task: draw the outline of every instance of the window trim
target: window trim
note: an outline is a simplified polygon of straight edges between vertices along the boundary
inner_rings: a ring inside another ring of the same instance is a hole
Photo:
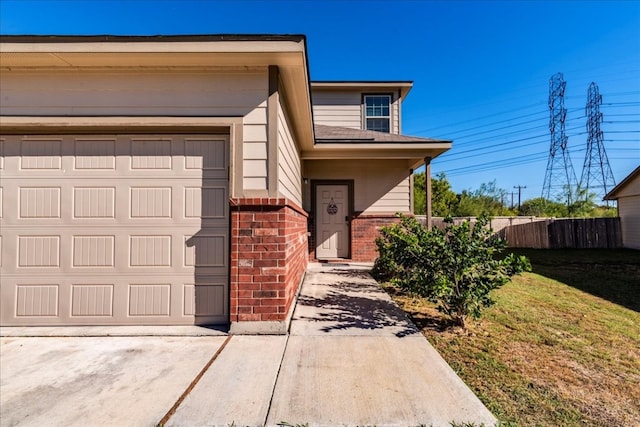
[[[362,93],[362,130],[369,130],[367,127],[367,118],[387,118],[389,121],[389,131],[384,133],[393,133],[393,125],[392,121],[393,113],[393,105],[394,101],[392,93]],[[367,113],[366,97],[387,97],[389,100],[389,112],[388,116],[368,116]],[[380,132],[385,132],[383,131],[377,131]]]

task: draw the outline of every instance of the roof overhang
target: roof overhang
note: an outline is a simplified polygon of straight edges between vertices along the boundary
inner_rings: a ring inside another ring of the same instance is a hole
[[[311,88],[314,90],[318,89],[323,90],[343,90],[347,89],[364,91],[383,92],[394,92],[400,89],[401,98],[404,99],[407,95],[413,86],[413,81],[311,81]]]
[[[441,142],[437,143],[413,144],[379,143],[359,143],[356,145],[348,143],[329,144],[325,143],[316,144],[313,150],[303,151],[300,157],[305,160],[406,160],[408,168],[416,168],[425,163],[425,158],[434,158],[450,149],[452,144],[449,142]]]
[[[253,67],[278,66],[296,132],[303,147],[312,147],[314,142],[307,53],[305,35],[211,35],[207,36],[0,36],[0,70],[22,69],[29,70],[102,69],[161,69],[166,70],[189,69],[249,69]]]
[[[374,131],[333,126],[315,125],[316,144],[313,150],[303,151],[301,157],[305,160],[371,159],[406,160],[408,167],[415,168],[423,164],[426,158],[434,158],[450,149],[453,141],[387,133]]]
[[[640,176],[640,166],[635,169],[628,175],[617,185],[608,193],[604,196],[603,200],[617,200],[620,195],[621,191],[625,189],[636,177]]]

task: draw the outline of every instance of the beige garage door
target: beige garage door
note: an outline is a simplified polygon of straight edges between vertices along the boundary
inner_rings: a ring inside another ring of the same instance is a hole
[[[229,141],[227,136],[209,135],[56,135],[52,136],[0,136],[1,264],[1,324],[6,325],[81,325],[218,324],[228,322],[228,235],[229,231],[228,186]]]

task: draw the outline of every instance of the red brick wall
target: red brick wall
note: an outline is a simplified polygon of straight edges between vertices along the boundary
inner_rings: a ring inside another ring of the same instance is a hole
[[[285,198],[233,198],[231,202],[231,261],[230,284],[230,318],[231,322],[254,321],[285,321],[307,265],[307,214],[298,206]]]
[[[381,227],[394,223],[399,222],[399,218],[392,214],[388,215],[374,215],[356,214],[351,223],[351,257],[353,261],[372,262],[377,258],[378,254],[375,243],[375,239],[379,236],[379,231]]]

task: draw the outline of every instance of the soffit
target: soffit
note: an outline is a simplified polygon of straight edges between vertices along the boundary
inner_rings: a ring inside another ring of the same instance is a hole
[[[405,98],[413,86],[413,82],[409,81],[313,81],[311,84],[312,91],[347,91],[370,92],[393,92],[400,90],[401,94],[401,98]]]
[[[355,159],[366,160],[406,160],[409,168],[416,168],[424,163],[424,159],[428,157],[433,159],[451,148],[451,144],[438,143],[436,144],[420,144],[399,146],[398,144],[368,144],[358,145],[358,149],[354,149],[353,145],[343,145],[331,144],[331,146],[326,146],[317,143],[313,150],[301,152],[301,160],[351,160]]]

